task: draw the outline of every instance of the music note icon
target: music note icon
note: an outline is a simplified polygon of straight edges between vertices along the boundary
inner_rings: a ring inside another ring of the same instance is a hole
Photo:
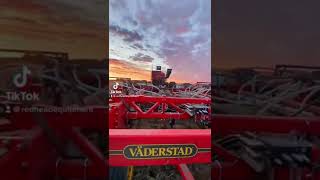
[[[28,68],[28,67],[24,65],[23,67],[22,65],[22,72],[19,73],[15,75],[13,79],[13,83],[14,83],[16,87],[20,88],[24,87],[27,83],[27,75],[31,74],[31,72]]]

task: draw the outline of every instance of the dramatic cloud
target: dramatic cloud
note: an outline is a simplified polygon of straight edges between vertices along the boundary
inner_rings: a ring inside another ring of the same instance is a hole
[[[144,50],[143,45],[136,43],[137,44],[134,44],[130,47],[136,48],[134,49]]]
[[[163,69],[172,68],[173,72],[169,81],[184,82],[211,81],[211,0],[184,0],[180,1],[160,0],[141,0],[137,1],[125,0],[110,0],[109,33],[110,38],[109,45],[110,58],[119,59],[133,63],[142,68],[149,71],[151,77],[150,69],[160,65]]]
[[[80,1],[68,0],[31,0],[27,1],[13,0],[8,1],[0,1],[0,8],[1,13],[0,18],[0,48],[15,49],[37,50],[50,51],[67,52],[71,58],[94,58],[101,59],[106,56],[107,40],[105,32],[107,27],[106,20],[106,9],[107,5],[105,0]]]
[[[147,55],[141,54],[143,53],[139,53],[135,55],[130,57],[130,59],[134,60],[135,61],[145,62],[149,63],[153,61],[151,60],[155,59]]]
[[[141,41],[142,40],[142,36],[136,32],[134,31],[130,31],[128,30],[115,25],[110,25],[109,27],[109,31],[114,34],[119,35],[117,36],[123,37],[123,40],[127,42]]]

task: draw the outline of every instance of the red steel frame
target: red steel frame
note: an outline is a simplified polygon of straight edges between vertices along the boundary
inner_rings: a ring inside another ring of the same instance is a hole
[[[140,96],[124,96],[122,97],[113,97],[109,102],[110,106],[109,113],[109,136],[109,162],[111,166],[137,166],[160,165],[175,165],[184,179],[194,179],[186,164],[205,163],[211,163],[211,130],[207,129],[125,129],[129,119],[139,120],[144,119],[165,119],[188,120],[192,116],[179,106],[183,104],[202,104],[211,106],[211,99],[207,98],[204,99],[192,98],[162,97]],[[197,146],[198,150],[205,150],[201,152],[198,152],[195,156],[186,158],[172,158],[150,159],[127,159],[121,153],[116,155],[112,154],[112,152],[122,152],[125,147],[134,144],[144,145],[157,144],[193,144]],[[148,103],[152,103],[152,106],[147,111],[143,111],[138,104],[145,104]],[[175,110],[175,112],[166,112],[165,109],[169,106]],[[154,111],[160,106],[163,111],[159,112]],[[128,107],[134,110],[134,112],[128,111]]]
[[[96,177],[104,178],[108,176],[108,163],[112,166],[165,165],[175,165],[178,169],[184,179],[193,179],[192,175],[187,167],[187,164],[200,163],[210,163],[211,159],[211,130],[184,130],[186,129],[166,130],[160,129],[156,130],[110,129],[109,134],[110,149],[120,149],[127,145],[132,144],[193,144],[203,151],[196,154],[194,157],[150,160],[127,160],[122,156],[110,156],[109,160],[81,133],[75,128],[86,129],[92,129],[99,132],[104,132],[108,128],[106,120],[107,112],[107,108],[94,108],[93,112],[81,113],[41,113],[40,121],[33,113],[17,112],[8,115],[9,123],[0,125],[1,132],[9,132],[5,134],[1,133],[0,140],[0,147],[9,151],[3,154],[0,159],[0,169],[4,170],[1,177],[12,179],[52,179],[56,176],[67,178],[77,178],[82,179],[88,177]],[[154,102],[162,106],[169,105],[177,110],[176,114],[179,114],[181,120],[190,118],[178,105],[185,103],[210,104],[210,99],[205,99],[201,100],[195,99],[168,98],[162,97],[143,97],[128,97],[126,102],[134,106],[135,102],[139,103],[146,102]],[[109,115],[109,124],[115,125],[114,128],[124,128],[126,125],[126,117],[132,118],[132,115],[126,109],[122,99],[118,98],[118,100],[110,104]],[[63,157],[59,152],[60,146],[67,140],[72,141],[86,157],[86,159],[76,159]],[[15,149],[21,146],[24,146],[25,142],[32,142],[22,151]],[[141,111],[139,115],[133,118],[144,118],[147,113]],[[150,111],[151,116],[159,117],[159,113]],[[163,119],[169,118],[166,112],[162,112]],[[20,166],[26,166],[22,173],[18,170]],[[10,146],[5,142],[10,139]],[[46,132],[50,130],[51,133]]]
[[[229,115],[214,115],[212,119],[213,128],[212,129],[213,136],[225,136],[225,135],[241,133],[246,131],[262,133],[280,133],[284,134],[295,133],[300,133],[304,135],[320,136],[320,117],[266,117]],[[213,162],[211,176],[219,179],[228,180],[238,179],[239,180],[253,180],[257,179],[257,174],[241,159],[213,142],[212,149],[213,154],[219,157],[223,157],[224,161],[222,162],[217,161]],[[320,180],[320,171],[315,167],[312,171],[310,168],[306,168],[301,171],[302,176],[302,180]],[[290,174],[289,169],[283,168],[275,168],[273,173],[275,180],[290,179]],[[312,160],[311,164],[317,164],[320,160],[320,147],[314,144],[312,151]]]
[[[0,148],[5,148],[9,151],[0,157],[0,169],[2,170],[1,179],[40,179],[58,176],[66,178],[107,177],[108,161],[96,147],[74,127],[94,129],[103,132],[108,128],[105,119],[107,113],[105,108],[96,108],[93,113],[43,113],[44,120],[53,131],[57,139],[62,140],[68,139],[74,142],[85,155],[88,159],[74,159],[62,158],[56,151],[57,147],[52,142],[48,140],[48,136],[44,129],[39,128],[34,121],[33,113],[13,113],[8,117],[11,123],[0,125],[1,132],[8,131],[6,134],[1,133],[0,140]],[[113,122],[116,126],[109,130],[110,140],[110,150],[118,150],[129,144],[165,144],[163,143],[178,144],[191,143],[196,145],[200,148],[207,149],[211,147],[211,134],[210,130],[187,130],[183,129],[167,130],[161,129],[155,130],[113,129],[116,128],[125,128],[127,113],[125,106],[120,97],[117,101],[112,102],[109,111],[111,117],[109,121]],[[221,115],[214,115],[212,118],[212,134],[220,136],[248,131],[255,132],[280,133],[288,133],[293,132],[316,136],[320,136],[320,118],[278,117],[264,117]],[[212,153],[224,158],[224,162],[213,161],[212,172],[212,177],[226,180],[233,179],[246,180],[255,179],[256,175],[254,171],[243,161],[240,158],[224,149],[216,144],[212,144]],[[193,179],[192,175],[188,169],[186,164],[199,163],[207,163],[211,161],[210,152],[205,152],[191,158],[147,160],[128,160],[121,156],[109,156],[109,165],[114,166],[165,165],[176,165],[184,179]],[[311,171],[308,169],[303,169],[303,180],[312,179],[316,180],[320,179],[320,174],[318,170]],[[278,179],[288,179],[289,173],[287,169],[277,168],[274,173]],[[312,150],[312,163],[316,163],[320,161],[320,148],[315,144]],[[144,100],[155,103],[154,101],[164,97],[160,97],[151,100],[146,97]],[[139,99],[129,98],[128,102],[135,100],[134,102],[141,102]],[[176,103],[184,103],[185,101],[176,100],[168,98]],[[193,101],[196,103],[209,103],[206,99],[202,101]],[[162,99],[161,101],[168,102]]]
[[[122,97],[113,97],[111,101],[109,101],[110,105],[109,118],[109,128],[126,128],[126,120],[133,119],[166,119],[187,120],[191,118],[191,117],[187,112],[179,107],[179,105],[184,104],[202,104],[206,105],[211,106],[211,99],[207,98],[202,99],[196,98],[188,98],[166,97],[162,97],[140,96],[124,96]],[[144,112],[136,103],[140,103],[144,104],[149,103],[153,103],[151,108]],[[169,106],[176,110],[176,112],[165,112],[164,109]],[[155,112],[155,109],[160,106],[162,107],[162,112]],[[125,108],[133,108],[136,112],[130,112]],[[209,114],[211,114],[211,108],[209,108]]]
[[[34,120],[38,118],[31,113],[14,113],[9,116],[10,123],[0,127],[1,131],[0,142],[0,148],[8,150],[0,157],[0,169],[4,170],[1,174],[1,179],[24,179],[29,180],[53,179],[57,176],[65,178],[78,178],[91,177],[106,178],[108,170],[107,158],[84,136],[73,127],[94,129],[103,132],[108,128],[105,122],[105,116],[101,116],[97,115],[94,119],[90,119],[95,113],[68,113],[64,114],[54,113],[43,113],[43,119],[41,119],[51,131],[51,135],[61,144],[67,140],[72,141],[81,151],[87,159],[71,159],[59,154],[59,149],[49,136],[46,128],[40,128]],[[103,109],[96,109],[95,112],[102,112]],[[75,119],[78,115],[79,121]]]
[[[256,132],[281,133],[288,133],[293,132],[306,134],[320,136],[320,117],[274,117],[260,116],[230,115],[214,115],[212,118],[213,125],[212,130],[215,135],[225,135],[235,133],[239,133],[247,131]]]

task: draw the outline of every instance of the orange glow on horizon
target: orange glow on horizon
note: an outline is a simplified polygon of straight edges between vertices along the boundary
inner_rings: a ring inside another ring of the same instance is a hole
[[[127,62],[115,59],[109,59],[109,77],[129,78],[132,80],[144,80],[151,81],[151,72],[150,70],[146,70],[135,66],[134,64]],[[186,83],[194,83],[196,82],[191,82],[187,80],[175,79],[174,77],[170,77],[167,81],[167,82]]]
[[[114,59],[109,59],[109,77],[113,77],[130,78],[133,80],[146,80],[150,81],[151,79],[151,72],[135,66],[135,65],[128,62],[118,60]]]

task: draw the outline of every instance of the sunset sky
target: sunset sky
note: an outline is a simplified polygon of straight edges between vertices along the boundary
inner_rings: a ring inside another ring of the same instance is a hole
[[[109,56],[110,60],[109,67],[111,77],[126,77],[134,79],[141,79],[150,80],[151,76],[151,69],[158,65],[162,66],[164,69],[172,67],[173,71],[168,81],[183,82],[211,81],[211,0],[181,0],[177,1],[167,0],[109,0]]]
[[[294,64],[301,65],[320,66],[320,22],[319,24],[320,13],[319,9],[320,5],[320,1],[283,0],[270,0],[266,1],[248,0],[217,0],[215,8],[215,18],[214,18],[216,30],[215,32],[216,38],[214,43],[216,48],[213,67],[218,67],[229,68],[251,66],[264,66],[271,67],[277,64]]]
[[[105,57],[107,52],[106,31],[107,25],[106,21],[107,11],[107,1],[103,0],[87,0],[83,1],[69,0],[5,0],[0,2],[0,48],[13,49],[36,50],[50,51],[67,52],[71,58],[86,58],[101,59]]]

